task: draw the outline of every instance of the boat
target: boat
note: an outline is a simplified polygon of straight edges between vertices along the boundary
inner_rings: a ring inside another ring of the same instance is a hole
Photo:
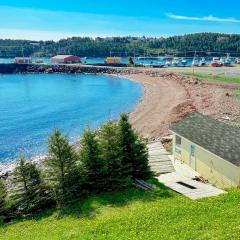
[[[155,68],[162,68],[166,65],[165,64],[161,63],[152,63],[151,62],[150,67]]]
[[[236,64],[240,64],[240,58],[236,58],[235,62]]]
[[[224,61],[224,66],[230,66],[231,64],[231,60],[228,58],[227,57]]]
[[[172,63],[168,60],[166,60],[165,65],[167,67],[169,67],[171,64]]]
[[[187,65],[187,59],[186,58],[182,58],[181,63],[184,67]]]
[[[179,62],[179,58],[175,57],[174,59],[173,57],[172,64],[174,66],[178,66]]]
[[[40,64],[44,63],[43,59],[37,59],[35,62],[39,64]]]
[[[225,57],[224,66],[230,66],[232,62],[231,63],[231,58],[229,53],[228,52],[226,59]]]
[[[193,66],[199,66],[199,60],[197,58],[193,58],[192,65]]]
[[[221,57],[219,61],[221,65],[224,65],[225,61],[225,59]]]
[[[206,61],[204,57],[203,56],[199,62],[199,66],[205,66],[206,65]]]
[[[222,66],[222,64],[219,57],[213,57],[212,61],[211,62],[211,66],[214,67],[218,67]]]
[[[220,60],[220,64],[223,66],[230,66],[231,65],[231,61],[230,54],[227,54],[227,57],[221,57]]]

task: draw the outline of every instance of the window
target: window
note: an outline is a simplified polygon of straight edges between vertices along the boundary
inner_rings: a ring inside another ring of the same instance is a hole
[[[191,145],[191,151],[190,149],[191,155],[191,157],[195,157],[195,146],[193,145]]]
[[[177,146],[181,146],[181,137],[180,137],[176,135],[176,144]]]
[[[181,154],[181,137],[180,137],[176,135],[175,138],[175,152],[179,154]]]

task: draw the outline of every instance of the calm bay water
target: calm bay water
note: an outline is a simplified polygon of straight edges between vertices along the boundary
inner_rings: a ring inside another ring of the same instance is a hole
[[[17,158],[22,152],[27,157],[32,157],[46,152],[47,148],[47,141],[49,136],[55,128],[59,128],[70,138],[72,142],[76,141],[86,127],[96,127],[110,118],[114,119],[118,118],[120,113],[131,111],[136,105],[142,96],[142,88],[139,84],[125,79],[107,76],[85,75],[66,75],[68,74],[40,75],[35,74],[31,75],[0,75],[0,163],[8,162]]]

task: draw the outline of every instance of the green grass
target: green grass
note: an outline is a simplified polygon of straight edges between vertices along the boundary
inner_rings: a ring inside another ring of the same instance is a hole
[[[125,239],[138,240],[169,240],[176,239],[187,240],[194,239],[198,240],[215,239],[239,239],[240,233],[240,190],[233,190],[226,194],[221,196],[195,201],[193,201],[175,193],[174,193],[159,184],[155,192],[146,192],[132,188],[128,190],[117,193],[108,193],[93,197],[90,197],[84,201],[78,202],[62,209],[49,211],[29,219],[25,219],[0,227],[0,238],[5,240],[14,239],[19,240],[24,239],[39,240],[44,239],[49,240],[62,239],[66,240],[71,239],[88,240],[92,239],[97,240],[121,240]]]
[[[200,80],[208,80],[224,82],[233,83],[240,83],[240,78],[224,76],[225,75],[214,75],[210,74],[196,73],[193,74],[192,72],[181,72],[181,74],[189,76],[197,77]]]

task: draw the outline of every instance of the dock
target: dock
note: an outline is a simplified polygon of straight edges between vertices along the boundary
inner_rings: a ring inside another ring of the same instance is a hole
[[[158,142],[153,142],[148,144],[149,154],[149,163],[152,171],[160,175],[157,177],[158,181],[162,183],[174,191],[183,195],[193,200],[201,199],[201,198],[217,196],[226,193],[225,191],[214,186],[208,183],[204,183],[199,181],[193,180],[196,177],[201,175],[196,172],[189,166],[177,160],[174,160],[172,155],[165,150],[161,142],[157,141]]]

